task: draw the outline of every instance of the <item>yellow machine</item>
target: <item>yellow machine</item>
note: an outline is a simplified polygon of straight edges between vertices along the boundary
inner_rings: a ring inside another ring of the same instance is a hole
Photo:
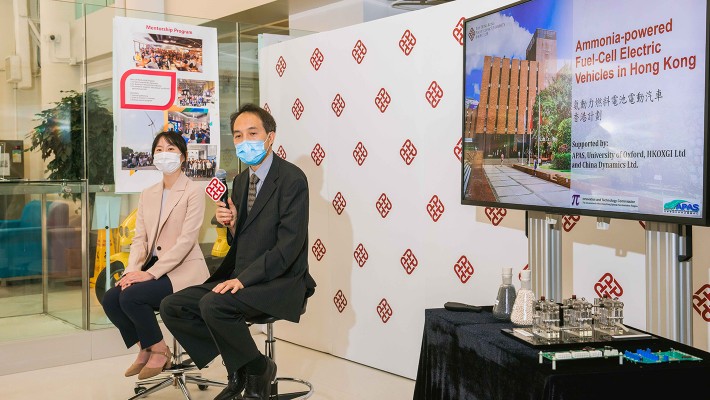
[[[135,229],[137,209],[134,209],[123,221],[118,228],[119,238],[119,251],[110,256],[110,284],[109,288],[114,286],[120,278],[128,263],[129,255],[129,248],[135,235]],[[211,255],[217,258],[221,258],[225,257],[230,247],[227,241],[227,228],[220,224],[213,217],[212,222],[216,227],[217,237],[211,251]],[[107,289],[105,286],[105,267],[96,278],[95,291],[97,297],[100,303]]]

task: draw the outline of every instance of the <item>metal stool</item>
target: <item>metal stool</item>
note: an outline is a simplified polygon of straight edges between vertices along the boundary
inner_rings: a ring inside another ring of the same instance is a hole
[[[218,382],[203,378],[199,372],[187,372],[198,369],[190,358],[182,359],[184,352],[182,348],[175,338],[173,338],[173,366],[165,370],[159,375],[155,377],[137,381],[135,385],[134,391],[136,395],[130,398],[129,400],[141,398],[158,391],[171,385],[180,388],[186,400],[192,400],[186,384],[193,383],[197,385],[198,389],[204,391],[210,386],[225,387],[227,383]]]
[[[300,379],[289,377],[279,377],[277,376],[271,386],[271,399],[282,400],[308,399],[314,392],[313,386],[310,382]],[[257,317],[247,321],[248,325],[257,324],[266,324],[267,328],[267,337],[265,341],[265,355],[275,361],[275,343],[273,323],[279,320],[279,318],[267,315]],[[293,382],[306,386],[307,390],[297,392],[279,393],[278,388],[278,382]],[[305,310],[305,303],[304,305],[304,312]]]

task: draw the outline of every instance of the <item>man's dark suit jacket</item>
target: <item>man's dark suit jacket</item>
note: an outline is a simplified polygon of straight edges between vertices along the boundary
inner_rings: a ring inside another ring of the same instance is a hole
[[[233,182],[232,200],[238,210],[235,234],[230,249],[221,265],[206,282],[221,281],[237,277],[244,286],[237,293],[241,301],[267,314],[293,322],[299,321],[305,299],[313,294],[316,284],[308,270],[308,232],[309,196],[306,176],[298,167],[272,153],[273,162],[253,205],[251,210],[247,215],[249,172],[247,168],[236,176]]]

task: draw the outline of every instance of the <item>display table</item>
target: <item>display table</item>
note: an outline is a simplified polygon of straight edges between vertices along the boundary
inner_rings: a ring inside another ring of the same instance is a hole
[[[558,361],[554,371],[549,360],[539,363],[540,348],[535,348],[502,333],[501,329],[514,327],[510,322],[502,322],[493,317],[488,306],[482,313],[453,312],[442,309],[425,309],[425,323],[414,395],[414,400],[435,400],[494,399],[507,400],[530,399],[613,399],[710,398],[710,353],[663,338],[618,341],[611,345],[620,351],[650,348],[654,352],[675,349],[703,359],[703,361],[690,361],[656,364],[636,364],[626,360],[620,366],[617,358]],[[597,346],[588,344],[579,344],[553,350],[557,351]]]

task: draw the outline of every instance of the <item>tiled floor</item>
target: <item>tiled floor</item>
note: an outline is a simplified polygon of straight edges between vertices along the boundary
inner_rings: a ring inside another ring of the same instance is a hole
[[[278,376],[296,377],[310,381],[316,390],[312,400],[331,400],[382,399],[390,400],[413,399],[414,381],[283,341],[277,341]],[[123,378],[123,372],[134,359],[134,355],[128,355],[26,372],[0,376],[0,400],[45,399],[63,400],[126,399],[134,395],[134,378]],[[205,378],[224,381],[226,373],[220,359],[216,359],[211,366],[201,371]],[[146,399],[184,399],[180,389],[169,387],[147,397]],[[193,384],[189,388],[193,400],[213,399],[221,389],[214,387],[202,392]],[[265,336],[257,333],[255,339],[259,345]]]

